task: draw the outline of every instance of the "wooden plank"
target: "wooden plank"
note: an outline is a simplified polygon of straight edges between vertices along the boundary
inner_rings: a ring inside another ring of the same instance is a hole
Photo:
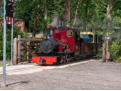
[[[103,45],[102,58],[103,62],[106,62],[106,43],[104,41]]]
[[[27,54],[27,59],[28,63],[32,62],[30,60],[30,56],[29,58],[30,54],[30,49],[29,48],[30,42],[27,42],[27,51],[26,56]]]
[[[14,50],[13,55],[13,65],[16,65],[17,63],[17,38],[14,38],[14,42],[13,49]]]
[[[17,55],[18,61],[19,63],[21,60],[21,56],[20,51],[21,53],[20,46],[20,40],[21,36],[19,34],[18,37],[18,46],[17,44],[18,48],[18,52],[17,50],[18,57]]]

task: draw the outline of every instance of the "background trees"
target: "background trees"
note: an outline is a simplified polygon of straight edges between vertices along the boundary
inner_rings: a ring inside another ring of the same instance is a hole
[[[59,15],[66,25],[76,27],[81,28],[82,31],[89,31],[98,32],[102,32],[106,31],[106,28],[109,31],[113,30],[114,27],[118,25],[118,29],[120,27],[121,11],[121,0],[31,0],[33,1],[25,0],[19,0],[21,1],[17,1],[17,6],[16,10],[17,14],[17,18],[22,19],[25,21],[28,31],[33,32],[34,34],[45,30],[45,26],[50,23],[54,14]]]
[[[0,18],[2,18],[3,12],[3,8],[2,4],[3,4],[2,0],[0,0]]]
[[[111,36],[116,37],[121,37],[121,0],[30,0],[16,0],[16,19],[21,19],[25,21],[25,24],[27,32],[32,32],[33,36],[34,35],[37,33],[44,33],[46,30],[46,25],[50,24],[54,15],[58,15],[59,16],[61,20],[63,20],[66,26],[68,26],[81,29],[79,30],[82,31],[90,31],[101,34],[106,35],[107,30]],[[0,16],[2,19],[2,6],[2,0],[0,0]]]

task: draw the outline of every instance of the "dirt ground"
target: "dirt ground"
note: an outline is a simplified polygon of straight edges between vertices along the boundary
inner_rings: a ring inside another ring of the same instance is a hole
[[[41,90],[121,90],[121,63],[111,63],[113,62],[105,63],[101,62],[103,61],[95,60],[86,60],[86,61],[81,63],[81,62],[66,64],[67,65],[53,66],[46,66],[42,67],[34,64],[30,64],[32,65],[25,68],[15,69],[13,69],[8,71],[7,74],[7,82],[8,86],[6,87],[0,87],[1,90]],[[1,80],[0,78],[0,82],[1,84]],[[1,78],[1,74],[0,76]]]

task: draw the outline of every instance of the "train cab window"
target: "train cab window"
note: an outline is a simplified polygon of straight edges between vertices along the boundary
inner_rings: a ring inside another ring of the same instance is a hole
[[[88,38],[89,42],[93,42],[93,35],[88,35],[89,37]]]
[[[84,39],[89,42],[93,42],[93,35],[90,35],[86,34],[84,35],[80,35],[80,38]]]

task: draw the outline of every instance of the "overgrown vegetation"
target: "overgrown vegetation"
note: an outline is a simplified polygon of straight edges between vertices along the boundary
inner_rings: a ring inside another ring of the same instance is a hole
[[[7,44],[6,42],[7,46],[6,49],[7,47],[6,52],[6,58],[9,59],[10,59],[11,55],[11,31],[9,30],[7,30],[7,36],[6,34],[7,38]],[[0,28],[0,60],[3,59],[3,30],[4,29]],[[14,38],[18,36],[18,34],[20,34],[19,30],[15,29],[14,32],[14,36],[13,34]]]
[[[110,47],[111,54],[114,59],[115,62],[121,62],[121,39],[118,39],[114,41]]]

